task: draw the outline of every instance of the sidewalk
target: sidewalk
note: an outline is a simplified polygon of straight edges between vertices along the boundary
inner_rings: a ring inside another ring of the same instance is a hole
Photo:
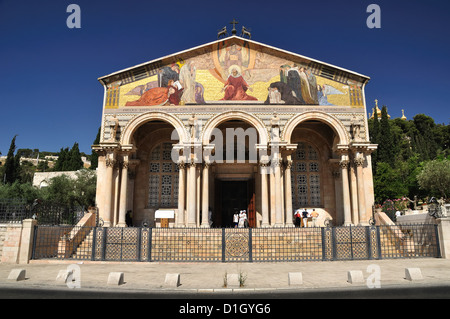
[[[375,284],[378,278],[380,286],[418,285],[450,285],[450,260],[428,258],[421,259],[374,260],[352,261],[258,263],[135,263],[101,262],[33,261],[29,264],[24,265],[10,264],[0,264],[0,287],[47,288],[54,288],[69,289],[65,283],[55,281],[60,270],[66,270],[69,265],[76,265],[80,267],[81,274],[80,283],[82,289],[137,290],[167,291],[169,289],[197,292],[211,292],[231,290],[224,286],[224,277],[228,274],[241,274],[246,277],[244,287],[233,290],[316,289],[366,287],[368,282]],[[405,268],[420,268],[423,279],[415,281],[405,280]],[[165,284],[165,276],[169,273],[180,273],[180,286],[168,288]],[[110,272],[123,272],[125,284],[120,285],[107,285]],[[7,279],[12,269],[26,269],[26,279],[21,281],[13,281]],[[348,283],[348,272],[353,270],[362,271],[364,281],[360,283]],[[295,286],[289,285],[288,274],[293,272],[302,273],[303,284]],[[380,270],[379,277],[368,266],[373,265]]]

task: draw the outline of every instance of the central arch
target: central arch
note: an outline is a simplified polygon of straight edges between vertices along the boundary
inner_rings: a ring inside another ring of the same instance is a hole
[[[211,176],[211,182],[214,190],[211,194],[211,201],[213,209],[213,225],[217,227],[229,227],[233,226],[233,215],[243,209],[247,211],[248,222],[250,227],[256,227],[257,221],[257,211],[260,211],[260,193],[256,185],[259,185],[259,176],[255,176],[255,168],[258,164],[245,155],[248,160],[232,162],[225,161],[221,162],[216,162],[214,176]],[[258,145],[267,145],[269,139],[266,127],[262,121],[257,117],[246,112],[240,111],[227,111],[214,116],[206,123],[202,132],[201,139],[203,146],[208,146],[214,134],[214,129],[224,130],[227,126],[237,128],[233,125],[255,128],[258,138],[252,141],[248,138],[248,145],[242,144],[243,146],[253,148],[253,142],[256,150]],[[223,136],[224,146],[226,145],[225,136]]]
[[[259,138],[259,143],[263,145],[267,145],[269,139],[267,131],[265,126],[263,122],[258,118],[246,112],[240,111],[228,111],[214,116],[206,123],[202,133],[202,138],[201,138],[203,145],[208,145],[210,141],[213,130],[215,128],[222,123],[227,121],[234,120],[240,120],[245,122],[253,126],[257,130]]]

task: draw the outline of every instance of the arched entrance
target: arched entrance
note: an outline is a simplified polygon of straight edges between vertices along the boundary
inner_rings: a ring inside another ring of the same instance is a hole
[[[209,196],[212,210],[213,227],[234,227],[233,215],[244,209],[247,214],[249,227],[257,227],[258,215],[260,215],[260,195],[257,187],[259,183],[258,164],[258,146],[263,141],[267,144],[267,135],[263,123],[258,119],[244,112],[234,112],[223,113],[213,118],[206,124],[202,140],[204,144],[215,150],[210,158],[212,166],[210,178],[212,186]]]

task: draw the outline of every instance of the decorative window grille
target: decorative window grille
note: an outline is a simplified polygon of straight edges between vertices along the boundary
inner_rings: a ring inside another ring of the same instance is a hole
[[[150,155],[149,174],[149,185],[148,206],[153,208],[168,207],[177,207],[178,199],[178,182],[179,174],[177,165],[172,161],[171,157],[172,143],[161,143],[154,148]]]
[[[291,178],[291,182],[293,206],[295,209],[304,207],[321,206],[321,190],[320,186],[321,174],[321,164],[319,160],[319,156],[317,151],[311,144],[300,142],[298,145],[296,152],[293,157],[294,162],[292,167]]]

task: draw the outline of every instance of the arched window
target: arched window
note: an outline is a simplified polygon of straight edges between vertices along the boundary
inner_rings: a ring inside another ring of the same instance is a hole
[[[152,150],[149,161],[150,162],[149,169],[149,189],[148,206],[153,208],[168,207],[177,207],[178,203],[178,177],[179,179],[178,166],[173,161],[171,157],[172,145],[171,143],[161,143]]]
[[[321,207],[321,192],[320,187],[321,165],[318,153],[314,147],[307,143],[300,142],[295,153],[293,155],[293,164],[291,174],[291,181],[293,206],[295,209],[305,207]]]

